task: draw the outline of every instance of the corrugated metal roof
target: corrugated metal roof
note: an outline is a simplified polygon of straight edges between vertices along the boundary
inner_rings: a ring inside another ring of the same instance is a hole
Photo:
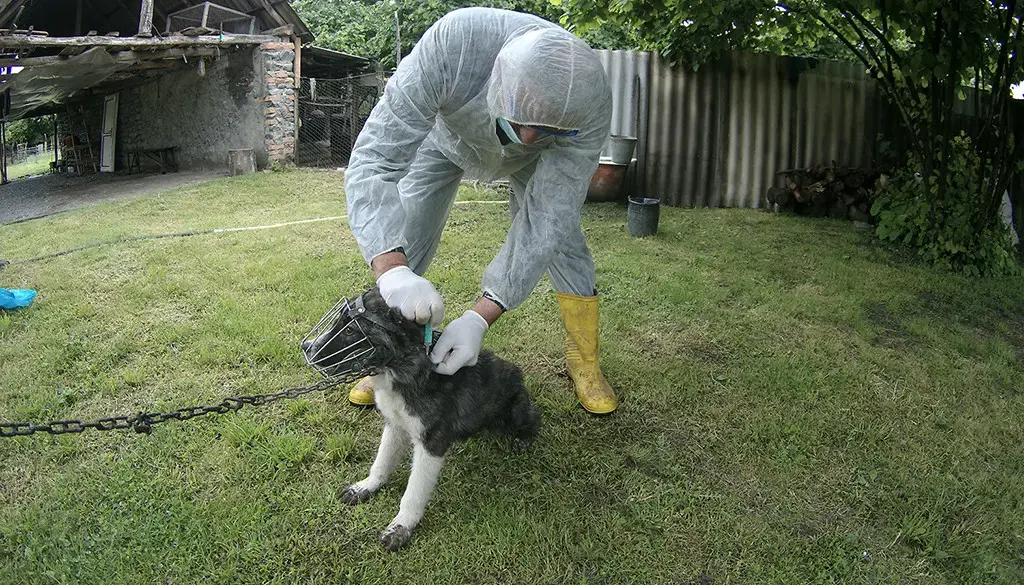
[[[32,25],[38,30],[60,31],[74,15],[77,4],[72,0],[0,0],[0,28],[9,28],[15,23],[22,28]],[[289,24],[293,26],[294,32],[304,43],[312,42],[315,37],[286,0],[217,0],[214,4],[256,17],[258,33]],[[109,23],[108,30],[100,30],[101,34],[115,30],[128,34],[132,33],[131,27],[133,22],[137,27],[140,4],[138,0],[126,2],[119,0],[88,0],[83,9],[94,22],[98,14]],[[159,30],[164,30],[167,15],[202,2],[176,0],[154,0],[154,25]],[[63,36],[73,36],[70,32],[57,32]]]
[[[325,48],[311,46],[303,48],[301,53],[303,77],[330,78],[335,78],[375,72],[375,63],[369,59]]]

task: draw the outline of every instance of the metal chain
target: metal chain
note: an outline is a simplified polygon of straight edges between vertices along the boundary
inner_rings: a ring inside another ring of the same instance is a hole
[[[273,393],[254,395],[246,395],[227,397],[217,405],[184,407],[166,413],[142,412],[135,415],[127,415],[103,418],[94,421],[62,420],[39,424],[19,422],[0,422],[0,438],[31,435],[38,432],[46,432],[52,435],[79,433],[91,428],[101,431],[131,429],[138,433],[150,434],[152,426],[172,419],[182,421],[209,414],[224,414],[228,412],[236,412],[246,405],[261,406],[285,399],[293,399],[315,391],[325,390],[341,384],[353,382],[362,374],[353,375],[323,380],[307,386],[289,388]]]

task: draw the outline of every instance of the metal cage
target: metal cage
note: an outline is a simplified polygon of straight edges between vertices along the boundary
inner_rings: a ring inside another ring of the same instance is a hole
[[[347,165],[356,139],[370,113],[377,102],[380,94],[380,84],[375,74],[369,74],[340,79],[302,78],[297,98],[300,124],[297,152],[297,165],[312,167],[338,167]]]
[[[190,28],[205,28],[231,34],[255,34],[256,17],[209,2],[204,2],[168,15],[166,33],[177,32]]]

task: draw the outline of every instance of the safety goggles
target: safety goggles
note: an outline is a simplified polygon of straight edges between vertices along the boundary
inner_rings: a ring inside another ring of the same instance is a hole
[[[579,130],[558,130],[535,125],[523,125],[547,136],[562,137],[571,137],[579,134]],[[524,144],[518,134],[507,119],[503,118],[497,118],[497,123],[510,141],[517,144]]]

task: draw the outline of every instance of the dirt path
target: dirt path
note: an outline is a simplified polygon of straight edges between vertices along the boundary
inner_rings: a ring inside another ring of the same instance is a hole
[[[226,175],[222,172],[198,171],[186,171],[166,174],[153,173],[128,175],[122,174],[94,174],[81,177],[72,175],[44,175],[28,178],[17,179],[5,185],[0,185],[0,224],[4,224],[41,217],[106,201],[125,199],[153,193],[184,185],[196,184]]]

